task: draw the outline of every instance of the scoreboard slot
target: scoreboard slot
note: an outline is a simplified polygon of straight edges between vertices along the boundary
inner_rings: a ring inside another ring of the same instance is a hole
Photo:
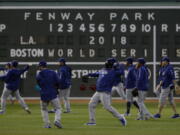
[[[176,46],[180,46],[180,36],[179,35],[177,36],[178,35],[174,36],[174,43]]]
[[[4,35],[2,36],[0,36],[0,45],[3,46],[8,44],[8,40],[9,40],[8,36]]]

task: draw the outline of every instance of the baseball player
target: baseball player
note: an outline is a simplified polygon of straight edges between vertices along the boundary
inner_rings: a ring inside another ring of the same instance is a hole
[[[5,73],[6,75],[11,68],[11,63],[9,61],[7,64],[6,62],[5,68],[1,67],[0,66],[0,71],[4,71],[4,75]],[[14,104],[14,99],[12,94],[10,94],[9,97],[8,97],[11,102],[11,104]],[[5,82],[4,84],[4,89],[2,90],[5,90],[6,84]]]
[[[64,58],[60,58],[59,60],[59,64],[58,75],[60,79],[60,83],[59,96],[61,102],[63,100],[64,101],[64,105],[65,109],[64,113],[70,113],[71,109],[70,108],[70,103],[69,99],[71,86],[72,83],[71,78],[71,69],[70,67],[66,65],[66,60]]]
[[[101,102],[106,110],[113,114],[114,117],[118,118],[123,126],[126,126],[127,123],[126,120],[123,115],[120,114],[116,109],[111,106],[111,92],[114,82],[115,77],[118,75],[119,75],[119,71],[112,68],[113,64],[111,60],[107,60],[105,64],[105,68],[102,68],[99,72],[88,74],[88,76],[93,77],[98,77],[96,85],[96,91],[94,95],[92,97],[89,103],[89,122],[85,124],[88,125],[96,125],[95,114],[95,109],[97,105]]]
[[[139,106],[136,100],[133,100],[133,90],[135,89],[136,85],[136,70],[134,65],[133,64],[133,58],[130,57],[126,59],[126,65],[128,69],[127,68],[127,73],[125,79],[126,96],[127,103],[126,106],[128,107],[126,107],[127,109],[125,115],[125,116],[129,116],[130,114],[130,110],[132,102],[133,103],[135,107],[139,110]]]
[[[160,81],[158,85],[157,84],[156,92],[154,93],[159,93],[160,90],[159,106],[158,113],[154,115],[155,118],[159,118],[161,117],[161,113],[166,103],[166,99],[168,98],[170,104],[173,110],[174,114],[174,115],[170,117],[173,118],[179,118],[180,116],[177,112],[176,107],[173,96],[174,88],[174,86],[176,86],[174,70],[172,66],[169,62],[170,62],[169,58],[167,57],[163,57],[161,61],[162,61],[162,67],[160,68],[159,75],[159,81]]]
[[[6,109],[6,101],[8,97],[10,94],[14,94],[16,98],[19,102],[20,104],[26,112],[30,114],[31,112],[23,99],[20,95],[19,91],[21,76],[23,73],[29,69],[29,66],[27,66],[23,69],[19,69],[17,68],[18,66],[18,62],[16,61],[12,61],[11,64],[11,68],[6,75],[0,76],[0,79],[4,81],[6,84],[6,86],[3,91],[1,99],[1,109],[0,114],[4,114]]]
[[[119,70],[120,74],[119,76],[116,76],[114,84],[112,90],[112,94],[116,91],[119,95],[120,96],[125,100],[126,98],[126,96],[124,92],[124,86],[123,82],[124,76],[124,65],[117,62],[113,64],[113,68],[116,68],[114,69]]]
[[[61,119],[61,112],[60,105],[58,97],[58,89],[57,91],[59,84],[59,78],[56,72],[52,70],[48,69],[47,68],[47,63],[45,61],[41,61],[38,66],[40,71],[37,75],[36,78],[38,86],[39,84],[40,90],[41,101],[40,103],[41,107],[41,111],[44,123],[45,123],[44,128],[51,128],[51,126],[48,113],[48,104],[51,103],[55,110],[55,116],[54,125],[59,128],[62,128]]]
[[[152,114],[149,112],[144,103],[144,101],[145,101],[148,89],[148,78],[149,74],[145,66],[145,62],[144,58],[140,58],[137,60],[137,64],[136,66],[137,70],[136,81],[136,87],[138,90],[138,103],[140,111],[140,114],[138,118],[136,119],[139,120],[143,120],[151,118],[153,118]]]

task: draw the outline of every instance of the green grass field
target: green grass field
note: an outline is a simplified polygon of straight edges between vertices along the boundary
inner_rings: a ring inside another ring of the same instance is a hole
[[[132,115],[126,119],[129,121],[127,127],[122,127],[119,121],[110,114],[110,113],[103,109],[101,105],[98,106],[96,111],[97,125],[95,126],[87,126],[83,125],[88,121],[88,115],[87,104],[83,103],[72,103],[72,113],[68,114],[62,114],[62,119],[63,129],[58,129],[54,126],[50,129],[46,129],[42,128],[43,126],[42,118],[41,117],[39,104],[29,104],[32,111],[31,115],[26,114],[20,107],[17,103],[13,105],[8,104],[6,114],[0,116],[0,135],[180,135],[180,119],[172,119],[168,118],[172,115],[171,109],[168,104],[163,113],[162,118],[158,120],[154,120],[140,121],[135,120],[138,111],[134,108],[132,108]],[[125,105],[122,103],[113,103],[113,106],[118,109],[119,112],[123,113],[125,109]],[[156,111],[157,103],[147,103],[149,110],[154,114]],[[50,114],[51,123],[53,122],[54,114]],[[179,108],[180,103],[176,104]]]

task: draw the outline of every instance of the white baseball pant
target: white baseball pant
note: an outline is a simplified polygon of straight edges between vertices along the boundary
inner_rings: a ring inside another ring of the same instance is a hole
[[[104,108],[111,113],[112,113],[113,116],[119,119],[122,119],[123,117],[116,109],[111,106],[111,93],[109,92],[95,92],[95,93],[92,97],[89,103],[89,122],[96,122],[95,117],[95,109],[96,107],[99,103],[100,100],[101,102],[102,103]]]
[[[60,105],[59,100],[60,99],[56,98],[50,101],[40,101],[41,111],[41,115],[42,113],[43,120],[45,124],[50,124],[49,116],[48,111],[48,107],[49,103],[51,103],[55,111],[55,116],[54,121],[56,121],[60,122],[61,120],[61,109]]]
[[[125,101],[126,97],[124,90],[124,87],[122,82],[120,82],[117,86],[113,86],[112,91],[113,94],[115,91],[119,94],[118,95],[122,97],[122,99],[124,99]]]
[[[6,105],[7,97],[8,99],[9,95],[14,94],[16,98],[19,102],[23,109],[28,109],[28,107],[24,100],[20,95],[19,90],[14,91],[8,90],[6,87],[3,91],[1,98],[1,109],[4,113],[6,110]]]
[[[164,89],[162,87],[161,90],[159,101],[160,105],[165,105],[166,103],[167,97],[168,99],[170,104],[173,104],[174,102],[174,97],[173,90],[170,89],[170,87],[168,87]]]
[[[147,92],[145,91],[138,90],[138,103],[140,111],[140,118],[144,119],[145,116],[150,116],[151,118],[152,115],[148,110],[144,102],[146,98]]]
[[[71,87],[70,87],[66,89],[60,89],[59,91],[59,95],[60,103],[63,99],[65,109],[68,113],[69,112],[71,111],[70,107],[70,103],[69,99],[70,95],[70,91]]]

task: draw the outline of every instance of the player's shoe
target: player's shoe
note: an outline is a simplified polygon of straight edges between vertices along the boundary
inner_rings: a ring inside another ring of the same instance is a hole
[[[153,115],[149,114],[146,114],[145,116],[145,120],[148,120],[152,118],[153,119],[155,119]]]
[[[124,126],[128,125],[127,124],[127,122],[124,116],[120,119],[121,124]]]
[[[140,117],[136,118],[136,120],[144,120],[144,118],[143,117]]]
[[[48,113],[55,113],[56,110],[52,109],[53,110],[49,110]]]
[[[0,110],[0,115],[6,113],[2,110]]]
[[[139,113],[137,118],[135,119],[138,120],[145,120],[145,116],[144,115],[140,115],[140,113]]]
[[[85,125],[90,126],[95,126],[97,124],[93,122],[87,122],[89,123],[85,123]]]
[[[156,119],[161,118],[161,115],[157,113],[157,114],[154,115],[155,120]]]
[[[57,128],[63,128],[62,124],[58,121],[55,121],[54,124]]]
[[[27,108],[24,110],[29,114],[31,114],[31,111]]]
[[[178,114],[174,114],[174,115],[170,117],[173,119],[180,118],[180,115]]]
[[[131,114],[126,112],[125,114],[124,112],[124,116],[126,116],[124,117],[131,116]]]
[[[45,123],[44,128],[51,128],[51,125],[50,124],[46,124]]]
[[[71,111],[69,109],[68,111],[64,111],[63,113],[70,113]]]

